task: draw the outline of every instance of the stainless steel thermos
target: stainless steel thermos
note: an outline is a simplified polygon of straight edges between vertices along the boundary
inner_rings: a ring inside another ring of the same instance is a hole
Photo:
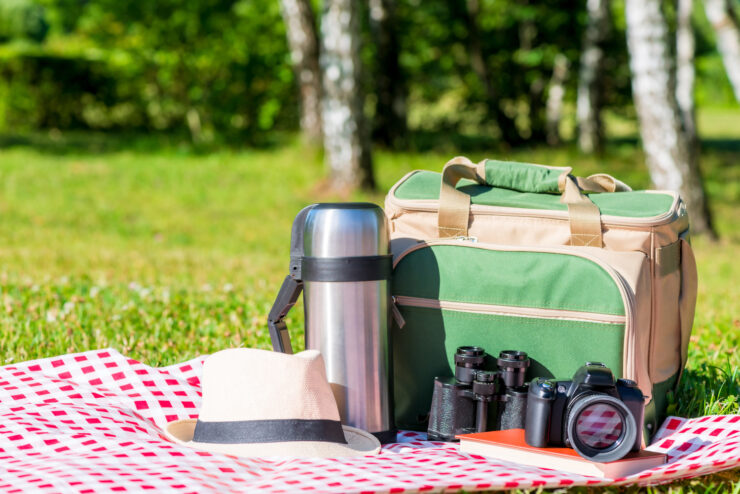
[[[293,223],[289,274],[285,279],[268,318],[274,350],[291,353],[292,348],[284,318],[304,290],[306,348],[319,350],[324,357],[328,379],[332,386],[343,423],[366,430],[378,436],[381,442],[393,442],[395,438],[392,416],[390,380],[390,362],[388,332],[390,295],[389,285],[392,262],[389,252],[389,236],[386,218],[381,208],[369,203],[325,203],[308,206],[299,213]]]

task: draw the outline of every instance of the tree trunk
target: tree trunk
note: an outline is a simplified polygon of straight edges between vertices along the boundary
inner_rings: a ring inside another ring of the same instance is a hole
[[[606,0],[587,0],[588,21],[583,40],[583,46],[580,60],[579,79],[577,98],[578,143],[581,150],[586,153],[599,152],[603,149],[604,131],[601,115],[603,95],[602,90],[602,75],[605,56],[603,45],[609,35],[611,27],[610,2]]]
[[[713,26],[716,34],[718,50],[721,53],[726,72],[733,88],[736,99],[740,103],[740,35],[738,29],[738,20],[728,0],[704,0],[705,11],[708,19]]]
[[[691,151],[682,129],[680,113],[676,99],[674,74],[666,20],[660,8],[660,0],[626,0],[627,39],[632,77],[633,95],[640,125],[641,136],[651,177],[657,188],[680,192],[687,205],[693,233],[706,233],[714,235],[696,155]]]
[[[681,120],[684,133],[691,147],[692,152],[698,153],[698,139],[695,119],[694,98],[695,69],[694,64],[695,42],[691,19],[693,0],[678,0],[677,10],[676,41],[676,98],[681,116]]]
[[[566,56],[559,54],[555,56],[553,72],[549,85],[546,109],[547,131],[547,143],[552,146],[561,144],[561,138],[559,128],[562,117],[562,113],[563,101],[565,93],[565,83],[568,77],[569,71],[569,62]]]
[[[484,88],[489,117],[495,121],[499,129],[502,140],[508,144],[513,145],[521,143],[522,139],[515,124],[514,120],[506,115],[500,106],[500,102],[486,64],[481,43],[477,20],[480,14],[480,6],[478,0],[467,0],[464,10],[464,20],[469,34],[466,38],[471,66]],[[455,5],[456,1],[451,3]]]
[[[369,0],[371,26],[376,41],[378,69],[376,79],[376,88],[378,98],[374,126],[374,137],[387,146],[393,146],[403,141],[406,133],[406,91],[399,63],[399,54],[400,50],[396,27],[395,6],[395,0]]]
[[[541,142],[546,140],[546,134],[545,95],[546,83],[537,70],[533,72],[532,80],[529,85],[529,90],[527,95],[528,111],[528,129],[524,132],[524,136],[531,141]],[[528,17],[521,20],[518,25],[519,48],[522,53],[528,53],[532,51],[538,34],[537,26],[533,19]],[[530,4],[530,0],[519,0],[520,6],[526,6]],[[525,72],[530,72],[523,67],[519,69]]]
[[[319,68],[319,44],[315,17],[309,0],[280,0],[281,10],[286,27],[287,36],[290,48],[292,62],[300,90],[300,106],[301,110],[300,125],[306,139],[312,143],[320,143],[322,135],[321,112],[321,76]]]
[[[323,89],[322,114],[326,163],[329,169],[333,189],[344,192],[356,187],[373,188],[372,162],[368,136],[363,111],[364,98],[361,90],[360,31],[360,4],[354,0],[325,0],[321,24],[322,46],[320,59],[323,77]]]

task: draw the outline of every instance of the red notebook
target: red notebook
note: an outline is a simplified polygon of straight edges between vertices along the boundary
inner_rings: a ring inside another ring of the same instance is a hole
[[[644,450],[630,453],[622,459],[607,463],[599,463],[583,459],[574,449],[558,447],[536,448],[525,444],[523,428],[510,430],[498,431],[459,435],[461,452],[489,457],[496,459],[572,473],[613,479],[628,476],[664,464],[666,460],[666,455]]]

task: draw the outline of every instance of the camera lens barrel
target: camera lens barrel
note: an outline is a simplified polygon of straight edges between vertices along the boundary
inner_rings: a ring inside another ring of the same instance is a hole
[[[526,352],[509,350],[501,351],[497,360],[497,364],[501,372],[501,376],[506,387],[519,387],[524,385],[526,371],[530,364],[530,360]]]
[[[604,462],[616,461],[622,458],[633,449],[639,433],[635,418],[627,406],[619,399],[607,394],[595,392],[582,394],[569,403],[565,411],[566,438],[570,446],[581,456],[591,461]]]
[[[454,357],[455,367],[455,378],[464,383],[471,383],[475,378],[475,374],[483,365],[485,358],[485,349],[475,346],[462,346],[458,347]]]

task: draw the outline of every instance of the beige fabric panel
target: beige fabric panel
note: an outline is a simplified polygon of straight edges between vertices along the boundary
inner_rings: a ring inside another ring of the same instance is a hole
[[[650,264],[647,256],[639,252],[618,252],[604,249],[584,247],[584,251],[602,260],[619,272],[626,281],[635,297],[634,330],[636,335],[635,348],[636,382],[645,395],[652,397],[652,382],[648,367],[648,360],[651,330],[651,301],[649,295],[651,291],[651,275]],[[625,360],[623,364],[626,369],[629,363]]]
[[[481,215],[473,214],[470,218],[467,234],[483,242],[513,245],[540,245],[544,246],[563,245],[570,245],[571,231],[568,219],[516,216]],[[386,207],[391,226],[391,238],[407,237],[421,239],[434,239],[439,238],[437,234],[437,212],[402,212],[391,205]],[[650,229],[617,227],[602,223],[603,233],[603,248],[620,251],[640,251],[648,255],[652,254]]]

